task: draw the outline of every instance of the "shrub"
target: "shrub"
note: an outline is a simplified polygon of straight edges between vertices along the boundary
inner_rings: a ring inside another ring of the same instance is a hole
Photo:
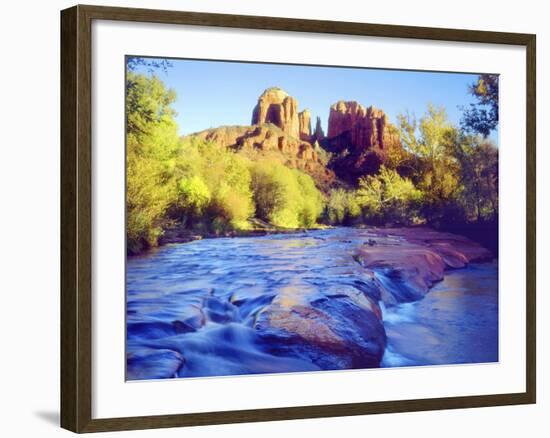
[[[309,227],[314,226],[317,222],[317,220],[323,211],[324,204],[324,200],[322,195],[316,187],[312,178],[308,175],[297,170],[293,170],[298,183],[301,197],[301,200],[298,211],[298,222],[300,226]]]
[[[242,229],[248,227],[247,219],[254,214],[254,207],[251,189],[251,179],[248,159],[215,144],[194,139],[186,139],[182,144],[182,149],[176,165],[176,172],[180,177],[179,205],[182,207],[176,212],[177,218],[183,222],[190,217],[192,220],[189,226],[194,227],[194,223],[207,221],[210,225],[211,230],[216,233],[232,229]]]
[[[361,216],[361,209],[358,203],[355,192],[342,189],[334,189],[330,191],[327,204],[325,210],[325,221],[332,225],[343,224],[351,224],[358,220]]]
[[[357,194],[358,203],[362,207],[365,217],[376,221],[405,223],[405,224],[413,222],[416,218],[416,213],[418,206],[422,199],[422,192],[415,188],[411,180],[402,177],[395,171],[382,166],[379,173],[373,176],[368,176],[360,179]]]
[[[323,199],[322,195],[315,186],[311,177],[297,170],[288,168],[280,163],[265,161],[260,161],[252,164],[252,187],[257,217],[274,225],[288,228],[309,227],[315,224],[323,209]]]

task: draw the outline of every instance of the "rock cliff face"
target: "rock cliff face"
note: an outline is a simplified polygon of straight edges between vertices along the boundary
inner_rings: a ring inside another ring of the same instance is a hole
[[[328,132],[325,142],[327,148],[335,155],[331,164],[337,175],[350,182],[355,182],[361,176],[378,172],[380,165],[385,164],[389,152],[395,148],[403,149],[396,128],[391,124],[383,111],[372,107],[366,107],[354,101],[347,102],[339,101],[331,106],[329,115]]]
[[[328,126],[328,138],[334,148],[366,149],[370,149],[374,148],[385,149],[399,143],[399,136],[390,129],[386,114],[382,111],[371,106],[367,108],[355,101],[348,102],[340,101],[331,106],[330,110]]]
[[[311,142],[311,115],[309,110],[306,109],[299,113],[299,135],[300,139],[306,141]]]
[[[300,127],[298,111],[298,104],[296,99],[290,96],[283,90],[277,87],[273,87],[265,90],[263,94],[259,97],[257,104],[253,110],[252,121],[252,125],[261,125],[267,123],[271,123],[278,127],[287,134],[296,138],[300,138]]]

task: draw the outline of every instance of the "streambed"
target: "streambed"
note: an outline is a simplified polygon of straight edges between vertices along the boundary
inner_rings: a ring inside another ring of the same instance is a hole
[[[129,258],[127,265],[127,378],[132,380],[182,377],[194,377],[339,369],[491,362],[498,361],[498,268],[483,249],[465,240],[448,240],[449,235],[426,231],[426,240],[418,240],[423,231],[375,229],[335,228],[298,233],[253,237],[208,239],[182,244],[167,245],[142,256]]]

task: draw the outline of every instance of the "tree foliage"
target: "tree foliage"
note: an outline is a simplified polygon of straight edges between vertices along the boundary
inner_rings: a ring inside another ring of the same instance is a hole
[[[170,60],[163,58],[149,58],[129,56],[126,61],[127,70],[130,72],[135,72],[141,68],[147,71],[148,73],[153,74],[158,71],[161,70],[166,73],[169,68],[173,66]]]
[[[464,109],[461,125],[466,132],[479,134],[486,137],[497,127],[499,120],[499,76],[492,74],[483,74],[478,77],[477,82],[470,85],[469,92],[477,99],[476,103],[470,104],[470,108]]]
[[[291,169],[279,163],[262,160],[252,165],[252,186],[256,208],[256,214],[258,218],[278,226],[287,228],[308,227],[314,225],[323,211],[324,201],[322,195],[316,187],[311,177],[295,169]]]
[[[416,187],[424,193],[425,214],[429,217],[437,213],[438,207],[456,196],[459,190],[460,170],[458,163],[453,154],[453,149],[458,131],[448,120],[445,110],[441,108],[437,108],[430,104],[425,114],[417,121],[414,116],[404,115],[398,116],[400,134],[405,146],[414,156],[412,179]]]
[[[166,89],[161,81],[155,76],[149,77],[129,72],[127,78],[126,111],[127,118],[126,137],[127,187],[126,203],[127,213],[127,246],[130,253],[137,252],[144,248],[156,245],[166,220],[165,213],[176,197],[176,183],[173,173],[179,142],[176,123],[174,119],[175,113],[171,107],[175,97],[175,92]]]
[[[494,144],[477,136],[463,135],[456,144],[456,155],[460,163],[463,188],[461,199],[464,204],[468,219],[477,221],[486,220],[496,220],[498,213],[498,151]]]
[[[339,224],[349,225],[353,224],[360,220],[362,211],[357,199],[355,191],[338,188],[330,191],[324,213],[325,221],[332,225],[341,225]]]
[[[181,143],[181,150],[176,163],[175,176],[178,181],[179,187],[177,207],[171,215],[176,219],[191,227],[197,227],[213,232],[220,232],[232,229],[241,229],[247,227],[247,219],[254,214],[254,207],[251,189],[251,178],[249,168],[249,160],[213,143],[187,139]]]
[[[413,222],[416,217],[414,212],[422,198],[422,192],[416,188],[410,179],[401,177],[397,171],[381,166],[379,173],[376,175],[370,175],[360,179],[356,196],[358,205],[363,209],[363,213],[367,219],[382,221],[387,221],[407,224]]]

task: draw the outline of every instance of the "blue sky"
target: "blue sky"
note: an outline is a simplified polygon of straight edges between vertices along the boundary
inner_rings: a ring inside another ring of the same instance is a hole
[[[189,60],[171,60],[172,66],[165,72],[159,69],[156,73],[168,87],[176,90],[177,98],[174,107],[178,114],[177,119],[181,135],[223,125],[250,125],[252,111],[261,93],[268,87],[275,86],[282,88],[298,100],[299,111],[309,107],[312,114],[312,124],[318,115],[326,132],[330,105],[340,100],[355,100],[366,106],[372,105],[385,111],[392,122],[396,121],[397,114],[407,111],[414,113],[419,117],[425,113],[428,103],[445,107],[450,120],[455,124],[459,123],[461,116],[460,106],[466,106],[476,101],[468,92],[467,87],[477,79],[477,74],[445,73],[357,68],[328,67]]]

